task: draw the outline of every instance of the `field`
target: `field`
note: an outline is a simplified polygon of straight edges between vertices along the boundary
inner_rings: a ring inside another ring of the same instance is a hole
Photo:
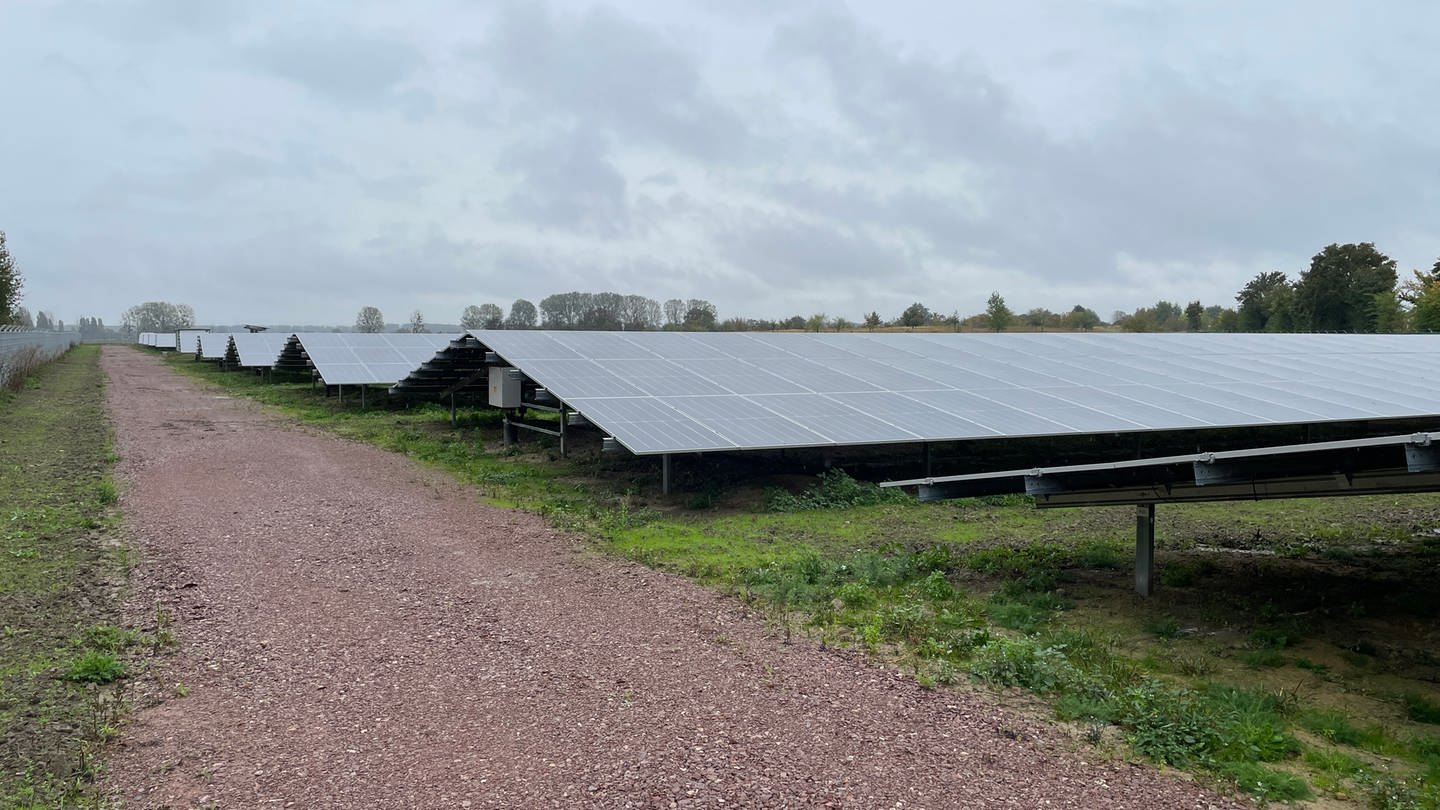
[[[1133,509],[1036,510],[1024,497],[927,505],[834,472],[808,478],[692,480],[682,493],[661,497],[654,460],[619,460],[584,450],[562,460],[551,442],[527,437],[519,448],[502,449],[495,414],[462,409],[455,427],[440,406],[366,410],[322,396],[305,383],[272,383],[171,356],[172,367],[272,405],[309,424],[450,470],[491,503],[540,512],[555,526],[590,536],[594,548],[695,578],[753,605],[793,642],[855,647],[903,669],[926,688],[997,689],[1010,703],[1067,725],[1077,744],[1180,768],[1267,800],[1300,800],[1319,806],[1405,808],[1440,804],[1440,656],[1436,652],[1440,594],[1431,585],[1440,557],[1440,495],[1160,507],[1158,536],[1160,591],[1148,600],[1132,593]]]
[[[117,542],[117,522],[111,510],[118,494],[109,473],[113,463],[103,405],[104,388],[97,365],[99,347],[83,346],[32,374],[15,392],[0,392],[0,805],[9,808],[87,806],[94,801],[89,788],[99,766],[98,751],[119,722],[124,705],[123,676],[142,640],[136,633],[118,628],[118,604],[129,560],[125,548]]]

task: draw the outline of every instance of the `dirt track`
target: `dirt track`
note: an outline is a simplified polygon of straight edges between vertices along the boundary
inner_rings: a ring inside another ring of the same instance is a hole
[[[182,652],[159,665],[152,682],[171,697],[138,713],[111,754],[112,788],[125,807],[481,808],[582,807],[1003,807],[1178,808],[1243,806],[1144,767],[1103,761],[1043,726],[999,709],[985,697],[956,690],[923,691],[910,680],[854,655],[783,642],[735,602],[673,577],[595,555],[530,515],[485,507],[461,487],[396,455],[309,432],[175,376],[153,358],[128,348],[106,347],[103,361],[120,452],[126,519],[145,559],[134,580],[133,616],[172,615]]]

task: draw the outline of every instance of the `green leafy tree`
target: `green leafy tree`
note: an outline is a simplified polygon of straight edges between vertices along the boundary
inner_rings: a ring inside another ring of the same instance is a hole
[[[1375,295],[1394,290],[1397,281],[1396,262],[1377,250],[1372,242],[1342,245],[1331,244],[1314,256],[1309,269],[1303,273],[1295,286],[1295,312],[1301,328],[1310,331],[1375,332],[1377,324]]]
[[[1065,315],[1064,322],[1068,328],[1084,331],[1090,331],[1103,323],[1102,319],[1093,310],[1077,304],[1070,312]]]
[[[827,322],[827,316],[823,313],[816,313],[809,317],[805,322],[805,330],[809,332],[822,332]]]
[[[908,327],[924,326],[930,322],[933,316],[930,310],[920,302],[915,302],[904,310],[899,318],[900,325]]]
[[[1226,308],[1222,308],[1215,317],[1213,321],[1213,330],[1219,332],[1232,333],[1240,331],[1238,314],[1235,309]]]
[[[1418,303],[1419,299],[1440,279],[1440,260],[1437,260],[1431,270],[1427,272],[1412,270],[1413,277],[1405,282],[1396,293],[1399,300],[1412,306]]]
[[[1275,331],[1270,324],[1277,314],[1278,309],[1285,309],[1288,319],[1289,301],[1293,289],[1284,272],[1277,271],[1260,273],[1236,294],[1238,331],[1247,332]]]
[[[17,312],[23,286],[23,280],[7,247],[5,233],[0,230],[0,325],[18,323]]]
[[[1382,334],[1392,334],[1407,331],[1408,327],[1408,314],[1402,307],[1396,291],[1392,290],[1377,293],[1373,296],[1374,326],[1374,332]]]
[[[134,333],[145,332],[170,332],[191,328],[195,325],[195,315],[193,309],[188,305],[159,301],[152,301],[133,306],[122,313],[122,324],[128,332]]]
[[[373,306],[365,306],[358,312],[355,323],[355,331],[363,333],[378,333],[383,331],[385,327],[385,320],[381,311]]]
[[[846,318],[842,316],[836,316],[831,322],[832,329],[837,332],[848,332],[855,326]]]
[[[1189,303],[1184,310],[1184,314],[1186,321],[1186,330],[1190,332],[1198,332],[1202,330],[1205,312],[1204,308],[1198,300]]]
[[[872,311],[864,316],[863,323],[867,329],[872,330],[881,326],[883,322],[877,311]]]
[[[538,316],[537,309],[533,303],[525,299],[517,299],[511,306],[504,325],[506,329],[533,329],[537,322]]]
[[[688,331],[706,331],[713,330],[717,323],[717,310],[713,304],[703,299],[689,299],[686,303],[686,313],[681,327]]]
[[[1415,298],[1414,305],[1409,314],[1411,328],[1418,332],[1435,333],[1440,332],[1440,281],[1435,281],[1423,289]]]
[[[1002,332],[1012,324],[1015,318],[1014,314],[1008,307],[1003,297],[996,291],[992,291],[987,301],[986,314],[989,330],[996,332]]]

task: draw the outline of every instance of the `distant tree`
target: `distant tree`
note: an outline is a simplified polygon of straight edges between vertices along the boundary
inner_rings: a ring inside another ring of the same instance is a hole
[[[43,310],[37,310],[35,317],[35,329],[42,331],[50,331],[54,329],[54,325],[48,312]]]
[[[1028,327],[1043,330],[1048,327],[1058,327],[1063,325],[1063,318],[1045,308],[1033,308],[1019,316],[1019,321]]]
[[[505,329],[534,329],[537,322],[537,309],[533,303],[525,299],[518,299],[510,306],[510,311],[504,322]]]
[[[864,325],[867,329],[872,330],[881,326],[882,324],[882,320],[877,311],[872,311],[864,316]]]
[[[479,306],[473,305],[467,305],[462,312],[459,324],[461,328],[466,330],[483,328],[483,316]]]
[[[804,330],[805,326],[805,319],[798,315],[794,315],[780,322],[778,326],[784,329],[798,331]]]
[[[1440,280],[1440,260],[1437,260],[1431,270],[1427,272],[1412,270],[1412,278],[1404,282],[1397,291],[1397,296],[1400,301],[1413,306],[1417,303],[1421,296],[1425,294],[1430,287]]]
[[[23,280],[7,247],[5,233],[0,230],[0,325],[20,322],[16,316],[23,286]]]
[[[1176,303],[1164,300],[1160,300],[1150,309],[1155,325],[1154,331],[1183,331],[1185,327],[1183,309]]]
[[[1345,245],[1331,244],[1314,256],[1309,269],[1303,273],[1295,286],[1295,311],[1300,327],[1308,331],[1374,332],[1376,328],[1376,294],[1394,291],[1397,279],[1396,262],[1377,250],[1372,242]]]
[[[904,310],[899,318],[900,325],[908,327],[924,326],[930,322],[933,316],[930,310],[920,302],[915,302]]]
[[[485,303],[478,306],[479,322],[478,327],[467,327],[493,330],[503,328],[505,318],[504,311],[495,303]]]
[[[1202,331],[1205,310],[1198,299],[1189,303],[1184,310],[1184,315],[1186,322],[1186,331],[1193,332],[1197,332]]]
[[[837,332],[847,332],[852,330],[854,325],[842,316],[838,316],[831,320],[830,327]]]
[[[21,306],[14,309],[11,313],[10,320],[12,324],[28,329],[34,329],[34,323],[31,314],[25,307]]]
[[[714,329],[717,322],[717,310],[713,304],[703,299],[689,299],[686,303],[686,312],[682,327],[689,331],[706,331]]]
[[[193,309],[188,305],[157,301],[152,301],[133,306],[122,313],[122,323],[128,332],[169,332],[191,328],[195,325],[195,315]]]
[[[378,333],[384,331],[385,325],[385,320],[381,311],[373,306],[365,306],[358,312],[355,323],[355,331],[363,333]]]
[[[678,299],[667,299],[663,305],[663,312],[666,325],[675,328],[679,328],[684,322],[687,309],[685,301]]]
[[[1218,332],[1232,333],[1240,331],[1238,314],[1235,309],[1226,308],[1222,308],[1214,319],[1212,329]]]
[[[424,317],[421,311],[418,309],[412,312],[406,328],[407,332],[416,334],[428,332]]]
[[[1092,310],[1077,304],[1065,317],[1064,322],[1068,328],[1084,331],[1091,331],[1102,323],[1101,318]]]
[[[1008,307],[1003,297],[996,291],[992,291],[987,301],[986,313],[988,328],[995,332],[1001,332],[1008,328],[1014,321],[1014,314]]]
[[[654,300],[644,296],[636,295],[625,295],[622,300],[620,306],[620,319],[624,329],[634,331],[652,330],[660,328],[661,324],[662,312],[660,304]]]
[[[812,332],[822,332],[827,322],[827,316],[823,313],[816,313],[805,320],[805,331]]]
[[[1392,334],[1408,331],[1408,314],[1401,304],[1397,294],[1394,290],[1374,293],[1372,306],[1374,314],[1374,332],[1382,334]]]
[[[1409,314],[1410,326],[1414,331],[1430,333],[1440,332],[1440,279],[1426,286],[1415,298],[1414,305]]]
[[[1239,331],[1250,332],[1261,332],[1269,330],[1269,324],[1276,314],[1277,307],[1288,307],[1288,298],[1293,289],[1284,272],[1277,271],[1262,272],[1246,284],[1236,296],[1238,325]]]

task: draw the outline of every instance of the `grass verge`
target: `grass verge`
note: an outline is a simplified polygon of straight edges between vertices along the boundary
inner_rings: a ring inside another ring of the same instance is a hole
[[[342,436],[405,453],[470,481],[492,503],[538,511],[560,528],[587,533],[609,551],[728,590],[765,612],[786,636],[857,648],[909,669],[923,687],[978,683],[1036,694],[1080,740],[1195,772],[1266,801],[1307,801],[1398,810],[1440,805],[1440,741],[1433,724],[1440,697],[1440,663],[1432,644],[1440,603],[1431,583],[1439,555],[1440,495],[1162,507],[1160,594],[1144,601],[1130,591],[1133,509],[1040,510],[1014,497],[923,505],[833,472],[802,482],[786,479],[728,485],[709,482],[669,499],[656,495],[653,464],[609,460],[591,451],[560,460],[552,443],[527,439],[523,450],[499,448],[495,414],[463,410],[455,427],[438,406],[361,411],[295,383],[272,383],[171,356],[171,365]]]
[[[99,346],[79,346],[55,361],[32,371],[17,391],[0,393],[0,806],[11,808],[98,806],[90,786],[100,767],[98,752],[123,715],[126,654],[133,635],[114,626],[128,563],[126,551],[114,541],[118,521],[110,509],[117,495],[111,473],[114,459],[103,401],[103,377],[98,368]]]

